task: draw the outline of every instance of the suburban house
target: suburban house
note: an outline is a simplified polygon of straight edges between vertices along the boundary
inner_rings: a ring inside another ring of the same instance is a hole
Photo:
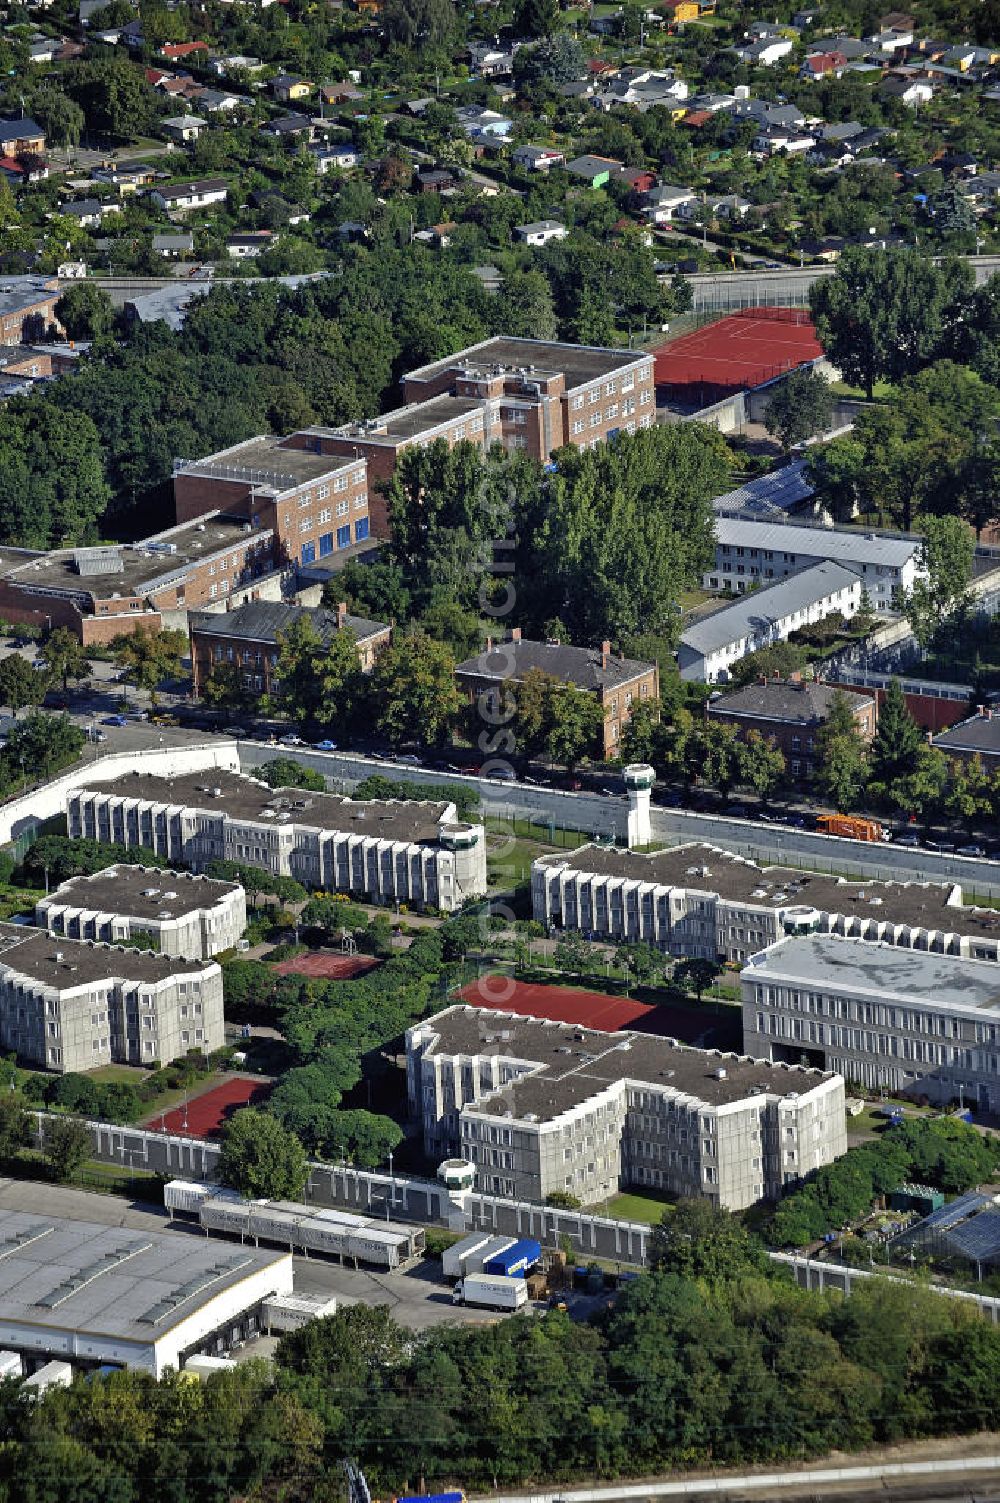
[[[585,154],[566,163],[566,171],[588,183],[593,188],[603,187],[609,182],[612,171],[622,165],[616,160],[589,154]]]
[[[742,61],[753,67],[772,67],[790,54],[793,49],[793,43],[789,38],[778,37],[763,37],[735,50]]]
[[[861,607],[864,592],[860,575],[842,564],[829,561],[815,564],[762,589],[750,592],[689,626],[680,637],[678,662],[682,679],[709,683],[728,682],[730,666],[752,653],[786,638],[794,631],[837,613],[849,620]]]
[[[516,147],[511,154],[511,159],[514,165],[524,170],[547,172],[551,167],[564,164],[566,155],[560,150],[528,144]]]
[[[172,233],[155,234],[152,238],[152,249],[155,254],[168,259],[180,256],[192,255],[194,251],[194,237],[192,232],[176,232]]]
[[[543,220],[520,225],[514,227],[514,233],[518,240],[527,245],[534,247],[543,246],[553,240],[565,239],[569,233],[565,225],[555,220]]]
[[[17,158],[22,155],[39,155],[44,152],[46,141],[45,131],[30,117],[23,115],[17,118],[0,118],[0,155]]]
[[[233,259],[245,259],[258,257],[274,243],[275,237],[269,230],[259,230],[238,233],[228,236],[226,242],[227,255]]]
[[[799,781],[809,782],[815,773],[815,738],[827,720],[835,697],[839,694],[849,707],[860,734],[869,742],[874,737],[877,720],[877,701],[872,695],[826,683],[802,681],[793,675],[790,680],[766,679],[721,694],[708,703],[707,718],[735,727],[743,738],[752,730],[775,742],[784,755],[790,776]]]
[[[948,757],[963,761],[979,761],[987,773],[993,774],[1000,765],[1000,709],[979,705],[975,714],[934,736],[932,744]]]
[[[878,94],[884,99],[895,99],[912,108],[917,108],[930,102],[934,94],[933,85],[926,80],[896,75],[889,75],[878,85]]]
[[[288,103],[308,98],[312,91],[314,85],[307,80],[282,73],[273,79],[270,86],[274,96],[280,103]]]
[[[167,118],[160,121],[160,127],[164,135],[171,141],[179,143],[187,143],[196,141],[208,123],[201,117],[191,114]]]
[[[224,178],[198,180],[180,185],[156,187],[150,191],[150,198],[161,208],[169,212],[184,213],[226,202],[229,186]]]
[[[477,43],[469,46],[467,50],[470,74],[482,78],[510,77],[513,71],[514,55],[516,48],[502,48],[488,44]]]
[[[699,202],[699,194],[694,190],[673,185],[662,184],[643,194],[642,215],[653,224],[669,223],[673,218],[686,205]]]
[[[622,728],[628,723],[633,706],[658,699],[659,687],[658,665],[614,656],[606,640],[598,650],[524,639],[516,627],[507,641],[457,665],[456,684],[473,704],[484,694],[493,708],[500,709],[507,687],[518,684],[532,669],[595,696],[604,708],[603,756],[616,757]]]

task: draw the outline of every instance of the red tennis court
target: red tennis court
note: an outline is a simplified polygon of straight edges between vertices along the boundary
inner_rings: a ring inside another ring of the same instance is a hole
[[[610,1033],[627,1030],[675,1038],[686,1043],[699,1042],[701,1047],[741,1048],[742,1025],[739,1009],[732,1008],[733,1019],[693,1006],[652,1006],[632,999],[540,983],[527,983],[499,974],[491,974],[465,986],[458,995],[470,1005],[587,1027]]]
[[[318,978],[350,980],[378,966],[380,962],[375,957],[364,955],[347,955],[321,951],[309,953],[274,963],[273,968],[280,975],[298,974]]]
[[[654,365],[656,389],[668,400],[703,406],[738,391],[756,386],[823,356],[809,313],[793,308],[745,308],[654,350]]]
[[[248,1105],[259,1105],[269,1095],[271,1087],[253,1079],[234,1078],[192,1099],[187,1103],[151,1120],[150,1127],[172,1133],[202,1138],[216,1136],[233,1112]]]

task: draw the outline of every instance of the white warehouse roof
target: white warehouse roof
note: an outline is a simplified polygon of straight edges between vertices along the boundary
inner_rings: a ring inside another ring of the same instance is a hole
[[[211,1239],[198,1239],[164,1231],[147,1232],[47,1216],[2,1210],[0,1214],[0,1347],[90,1363],[115,1363],[159,1375],[207,1337],[272,1296],[292,1293],[292,1259],[288,1253],[250,1249]]]
[[[748,547],[848,563],[862,562],[899,568],[907,564],[922,547],[922,537],[912,534],[868,533],[853,529],[813,527],[717,514],[715,524],[717,543],[721,545]]]
[[[746,638],[757,639],[763,626],[782,621],[817,602],[858,582],[859,576],[856,571],[834,562],[824,562],[807,567],[765,588],[749,592],[688,628],[680,638],[684,646],[705,656],[712,654]],[[761,531],[773,530],[762,526]]]

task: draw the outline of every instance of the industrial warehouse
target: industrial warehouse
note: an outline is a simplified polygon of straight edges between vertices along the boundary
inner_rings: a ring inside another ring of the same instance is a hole
[[[219,1242],[0,1210],[0,1348],[20,1354],[26,1371],[56,1358],[81,1371],[111,1365],[144,1370],[158,1377],[196,1351],[227,1349],[259,1331],[265,1301],[293,1294],[293,1266],[290,1252],[230,1247]]]
[[[703,1196],[724,1209],[743,1209],[830,1162],[846,1150],[844,1081],[837,1075],[681,1045],[673,1040],[625,1032],[612,1035],[514,1014],[455,1006],[408,1029],[406,1037],[408,1096],[412,1115],[422,1121],[425,1149],[431,1157],[457,1153],[477,1166],[481,1193],[541,1203],[552,1193],[569,1193],[585,1204],[613,1195],[624,1185],[643,1185],[686,1196]]]
[[[336,795],[290,788],[275,789],[254,778],[215,769],[209,774],[185,774],[168,779],[136,772],[112,785],[73,788],[67,799],[69,836],[119,842],[131,850],[142,846],[201,871],[214,859],[238,861],[299,880],[308,887],[353,893],[381,902],[400,900],[453,912],[469,897],[483,896],[487,889],[485,838],[482,825],[460,823],[452,802],[354,800]]]
[[[911,949],[991,961],[1000,960],[1000,913],[964,905],[961,886],[954,884],[907,882],[851,881],[795,869],[759,866],[751,860],[709,844],[687,844],[649,855],[588,845],[568,854],[544,855],[532,865],[532,917],[547,926],[582,931],[589,939],[650,942],[675,955],[742,962],[786,935],[813,932],[835,934]]]

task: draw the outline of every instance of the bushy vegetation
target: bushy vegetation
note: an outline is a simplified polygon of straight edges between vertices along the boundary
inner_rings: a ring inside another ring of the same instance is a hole
[[[820,1169],[803,1187],[780,1202],[768,1226],[768,1240],[775,1247],[800,1247],[867,1215],[877,1197],[884,1196],[905,1181],[925,1183],[955,1194],[992,1178],[1000,1159],[995,1139],[982,1136],[958,1119],[930,1119],[916,1118],[885,1129],[876,1140],[851,1148],[837,1161]]]
[[[146,847],[129,848],[116,842],[104,842],[87,838],[76,839],[59,835],[43,835],[29,848],[15,874],[16,879],[34,887],[42,887],[47,875],[49,884],[54,886],[72,877],[95,874],[111,866],[125,863],[154,868],[166,868],[169,862]]]

